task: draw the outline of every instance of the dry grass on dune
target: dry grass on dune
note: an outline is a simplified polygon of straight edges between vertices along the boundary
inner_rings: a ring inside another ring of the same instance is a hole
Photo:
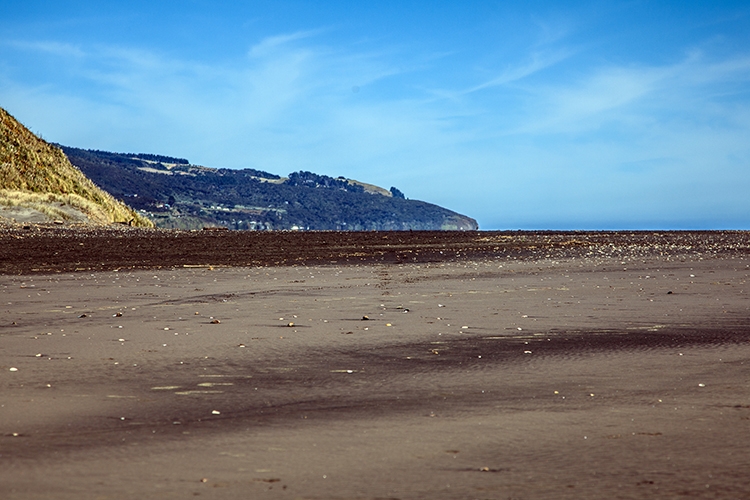
[[[133,221],[134,226],[153,227],[150,221],[99,188],[78,169],[72,165],[62,151],[36,136],[0,107],[0,205],[33,209],[53,218],[70,219],[69,210],[60,210],[60,203],[86,215],[90,222],[102,224]]]

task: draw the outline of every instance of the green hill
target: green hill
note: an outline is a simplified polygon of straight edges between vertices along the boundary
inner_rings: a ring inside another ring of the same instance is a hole
[[[152,222],[99,188],[78,169],[72,165],[60,148],[52,145],[37,137],[6,111],[0,107],[0,219],[15,219],[22,221],[62,220],[96,224],[127,223],[138,226],[153,227]]]

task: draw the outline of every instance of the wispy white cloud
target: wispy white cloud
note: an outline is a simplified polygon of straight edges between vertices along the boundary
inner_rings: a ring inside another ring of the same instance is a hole
[[[26,51],[42,53],[50,55],[71,58],[80,58],[85,57],[86,53],[81,47],[73,44],[55,41],[37,41],[11,40],[4,43],[18,49]]]
[[[259,42],[251,47],[247,54],[253,57],[265,57],[278,51],[286,48],[293,42],[317,36],[323,33],[326,30],[320,29],[315,30],[310,30],[298,31],[293,33],[270,36],[263,39]]]
[[[517,66],[508,68],[497,76],[467,89],[461,92],[461,94],[467,94],[476,92],[485,89],[509,84],[523,79],[559,63],[572,55],[574,51],[564,49],[551,52],[540,52],[532,53],[528,62]]]
[[[721,106],[728,117],[734,104],[723,103],[716,98],[730,90],[733,85],[736,91],[743,92],[750,80],[750,61],[746,56],[710,61],[692,55],[675,64],[660,66],[608,66],[592,69],[590,73],[573,82],[562,83],[557,85],[546,82],[542,84],[524,86],[525,98],[528,103],[527,112],[512,129],[514,133],[557,133],[570,134],[599,129],[608,124],[618,123],[628,125],[634,125],[663,120],[667,122],[674,113],[689,117],[694,122],[711,113],[711,106]]]

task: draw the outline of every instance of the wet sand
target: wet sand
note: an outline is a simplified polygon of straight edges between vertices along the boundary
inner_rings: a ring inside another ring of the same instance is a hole
[[[76,272],[60,265],[33,272],[0,254],[6,274],[0,276],[0,499],[134,498],[238,498],[323,499],[750,498],[750,341],[749,258],[744,233],[719,243],[699,245],[683,234],[648,245],[615,246],[568,234],[545,247],[536,241],[499,248],[499,235],[474,233],[474,240],[497,238],[466,256],[439,257],[450,245],[444,241],[425,253],[425,243],[399,246],[400,254],[349,249],[321,257],[314,264],[232,266],[180,261],[176,267],[141,269],[119,263]],[[58,249],[79,246],[71,237]],[[293,249],[278,255],[295,260]],[[205,260],[218,262],[219,250]]]

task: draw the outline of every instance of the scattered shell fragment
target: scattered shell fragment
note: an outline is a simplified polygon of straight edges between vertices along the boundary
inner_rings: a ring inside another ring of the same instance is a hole
[[[362,321],[366,321],[370,319],[369,316],[365,315],[363,315],[362,320]]]
[[[213,410],[211,413],[214,415],[219,415],[220,413],[221,412],[217,410]]]
[[[221,323],[220,320],[216,319],[214,319],[209,322],[212,324],[219,324]]]
[[[112,316],[115,317],[122,317],[123,313],[122,315],[122,312],[117,312],[117,313]]]
[[[13,372],[17,372],[18,370],[19,369],[15,367],[11,367],[10,366],[9,371]]]
[[[293,327],[295,326],[294,322],[289,322],[287,325],[287,327]]]

